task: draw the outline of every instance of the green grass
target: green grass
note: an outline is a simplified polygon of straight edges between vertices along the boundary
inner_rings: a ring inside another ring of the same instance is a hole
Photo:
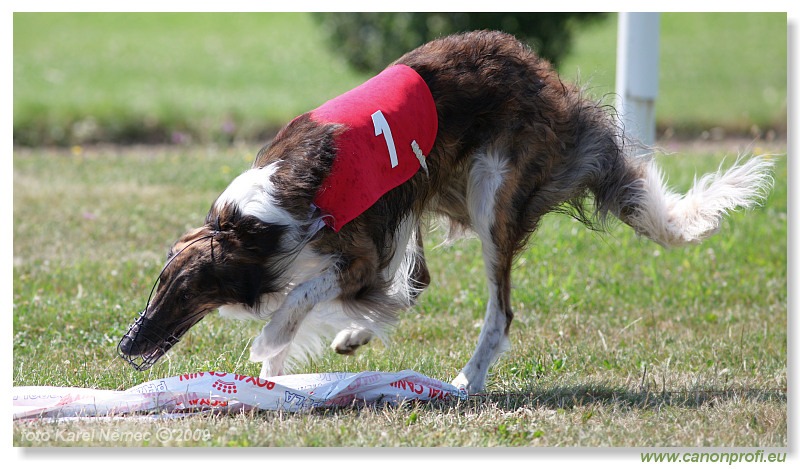
[[[758,135],[770,129],[781,133],[785,132],[787,119],[787,18],[785,13],[662,13],[660,17],[660,35],[659,92],[656,104],[657,123],[661,132],[681,133],[696,136],[715,127],[731,133]],[[598,24],[592,24],[576,36],[573,50],[559,69],[565,79],[577,79],[587,86],[593,95],[606,98],[612,105],[615,82],[617,15],[611,15]]]
[[[237,416],[204,416],[150,423],[135,421],[13,424],[15,446],[53,445],[25,438],[33,431],[54,432],[59,428],[131,431],[166,426],[171,429],[207,432],[208,440],[166,442],[173,446],[674,446],[787,447],[787,161],[778,156],[775,187],[763,208],[731,216],[717,236],[700,246],[668,251],[636,237],[620,223],[607,234],[594,233],[563,215],[549,215],[516,265],[512,297],[516,315],[510,336],[513,347],[491,371],[486,395],[451,404],[416,404],[393,408],[344,409],[297,415],[270,412]],[[249,343],[261,325],[231,321],[211,315],[193,328],[165,359],[145,373],[138,373],[116,356],[116,343],[143,305],[170,243],[186,229],[201,223],[211,202],[250,161],[257,147],[210,147],[88,148],[81,151],[17,149],[14,156],[13,385],[73,386],[124,389],[147,380],[193,371],[217,370],[257,376],[261,366],[247,361]],[[441,233],[433,232],[425,245],[433,282],[417,306],[404,314],[390,344],[372,343],[350,358],[328,352],[296,372],[412,369],[443,380],[452,380],[472,353],[487,301],[478,244],[474,239],[436,249]],[[695,152],[661,160],[673,185],[684,190],[695,173],[715,170],[723,156],[717,151]],[[84,445],[162,445],[158,442],[111,442],[94,440]],[[754,150],[785,153],[785,146]]]
[[[328,49],[321,34],[307,13],[234,14],[145,14],[15,13],[14,20],[14,142],[24,145],[81,144],[98,141],[127,142],[228,142],[240,139],[263,139],[289,119],[362,82],[366,76],[352,72],[340,57]],[[657,105],[659,128],[696,136],[715,127],[736,133],[757,134],[771,129],[783,135],[786,125],[787,27],[785,14],[737,13],[663,13],[661,25],[660,94]],[[576,37],[575,48],[559,69],[568,81],[579,77],[598,98],[613,92],[616,45],[616,14],[584,28]]]
[[[182,142],[188,139],[227,142],[237,138],[257,138],[270,134],[289,119],[360,83],[364,77],[352,73],[343,60],[324,47],[323,39],[308,14],[292,13],[223,14],[71,13],[15,13],[14,18],[14,115],[15,141],[26,144],[81,143],[96,141],[137,141]]]
[[[364,80],[323,46],[320,35],[306,14],[18,14],[14,15],[14,137],[17,144],[81,144],[98,140],[200,142],[208,145],[160,147],[74,147],[70,150],[16,149],[13,159],[13,384],[124,389],[155,378],[193,371],[217,370],[257,376],[261,366],[247,361],[249,344],[261,325],[224,320],[213,314],[201,322],[153,369],[139,374],[116,356],[115,345],[143,305],[169,246],[178,235],[201,222],[213,199],[249,164],[258,146],[242,142],[266,136],[288,119]],[[512,348],[491,371],[486,394],[461,403],[331,410],[297,415],[270,412],[236,416],[204,416],[154,423],[135,421],[14,424],[13,443],[18,446],[49,445],[26,438],[33,431],[55,432],[58,428],[131,431],[159,427],[200,432],[209,439],[165,442],[167,446],[696,446],[787,447],[787,160],[778,156],[775,188],[763,208],[729,217],[719,235],[700,246],[667,251],[638,238],[620,224],[606,234],[593,233],[565,216],[549,215],[514,270]],[[696,133],[718,126],[737,133],[786,127],[786,17],[781,14],[668,14],[662,14],[661,85],[658,108],[660,127]],[[412,369],[443,380],[453,379],[473,351],[486,302],[478,242],[471,240],[436,249],[442,234],[433,232],[425,243],[433,281],[418,305],[403,315],[391,344],[372,343],[350,358],[328,352],[296,372]],[[572,55],[559,68],[568,81],[578,75],[596,97],[613,92],[616,17],[582,30]],[[723,156],[718,149],[708,148],[661,160],[672,183],[685,190],[695,173],[715,170]],[[115,442],[92,440],[90,446],[160,446],[162,442]],[[785,143],[755,150],[786,154]]]

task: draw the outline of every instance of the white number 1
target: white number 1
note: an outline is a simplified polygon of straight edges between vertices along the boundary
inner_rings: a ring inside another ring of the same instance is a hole
[[[380,109],[371,115],[375,130],[375,136],[383,135],[389,151],[391,165],[392,169],[398,165],[398,160],[396,148],[393,139],[390,127]]]

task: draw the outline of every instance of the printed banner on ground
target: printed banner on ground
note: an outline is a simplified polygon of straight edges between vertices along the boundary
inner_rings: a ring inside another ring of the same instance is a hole
[[[395,373],[379,372],[303,374],[272,377],[267,379],[216,371],[192,373],[146,382],[124,391],[103,390],[67,387],[33,386],[13,387],[13,419],[128,416],[136,414],[185,415],[210,411],[231,412],[254,410],[278,410],[294,412],[318,408],[339,407],[362,403],[388,403],[395,404],[408,400],[445,400],[453,398],[466,398],[466,394],[450,384],[407,370]]]

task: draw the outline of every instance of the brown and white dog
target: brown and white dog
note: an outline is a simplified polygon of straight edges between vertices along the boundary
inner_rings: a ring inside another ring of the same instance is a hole
[[[770,162],[757,156],[720,173],[703,176],[685,196],[670,192],[652,160],[636,156],[615,119],[602,105],[585,97],[578,88],[562,82],[550,65],[508,34],[484,31],[445,37],[413,50],[395,62],[412,68],[426,84],[435,105],[438,128],[422,169],[382,196],[359,215],[336,230],[324,223],[326,214],[314,203],[337,158],[337,137],[344,130],[341,124],[322,122],[308,113],[293,120],[258,154],[251,168],[236,178],[212,205],[204,225],[184,235],[174,244],[151,301],[120,342],[118,351],[140,370],[152,365],[193,325],[217,308],[222,315],[264,320],[266,324],[251,346],[251,360],[263,362],[262,377],[286,373],[295,362],[320,351],[332,336],[334,351],[348,355],[375,336],[384,337],[399,311],[410,306],[429,282],[420,229],[424,216],[437,216],[448,222],[451,236],[470,230],[480,239],[488,284],[488,306],[476,350],[453,382],[471,393],[484,389],[488,369],[505,348],[513,315],[510,298],[512,262],[546,213],[567,207],[587,223],[602,222],[611,213],[640,234],[666,247],[695,243],[714,233],[726,211],[755,205],[771,186]],[[587,197],[594,198],[594,212],[582,211]]]

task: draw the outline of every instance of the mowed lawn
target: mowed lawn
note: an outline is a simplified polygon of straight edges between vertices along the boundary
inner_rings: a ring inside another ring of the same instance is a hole
[[[67,428],[134,430],[146,425],[208,431],[208,440],[167,442],[171,445],[246,446],[705,446],[778,447],[787,446],[787,177],[785,156],[776,156],[775,187],[762,207],[749,213],[734,213],[717,236],[700,246],[668,251],[639,238],[619,223],[607,234],[593,233],[564,215],[549,215],[516,265],[513,296],[516,318],[511,330],[512,348],[491,371],[487,392],[461,403],[323,411],[299,415],[276,413],[223,417],[204,416],[158,423],[114,422],[71,423]],[[48,385],[124,389],[147,380],[194,371],[213,370],[258,375],[260,366],[247,361],[249,344],[261,325],[207,316],[153,369],[139,374],[115,355],[116,343],[144,304],[171,242],[185,230],[201,223],[210,204],[233,176],[248,166],[258,146],[212,147],[163,147],[18,150],[14,157],[14,385]],[[475,239],[440,248],[441,233],[433,229],[426,247],[434,282],[418,305],[404,314],[391,344],[373,343],[348,358],[329,352],[296,372],[411,369],[449,381],[467,361],[476,342],[486,302],[479,247]],[[661,159],[673,185],[685,190],[695,172],[715,170],[723,159],[721,151],[692,151]],[[31,432],[63,428],[51,423],[14,423],[14,445],[71,444],[30,440]],[[90,445],[156,445],[160,443],[91,441]],[[725,164],[731,164],[737,150],[728,148]],[[756,152],[785,153],[785,148],[764,148]]]
[[[99,141],[180,143],[193,142],[228,142],[241,138],[254,139],[271,133],[289,119],[358,84],[367,77],[353,72],[343,59],[325,47],[324,38],[307,13],[158,13],[15,13],[14,18],[14,141],[25,145],[87,143]]]
[[[252,160],[264,139],[284,121],[365,80],[330,50],[307,14],[217,15],[14,15],[14,139],[19,144],[60,144],[64,147],[15,147],[13,158],[13,385],[45,385],[125,389],[147,380],[209,369],[257,376],[261,365],[248,362],[249,345],[262,326],[207,316],[153,369],[140,374],[115,355],[117,342],[144,305],[171,243],[186,230],[200,224],[214,199]],[[486,392],[465,402],[335,410],[296,415],[266,412],[253,415],[196,417],[152,423],[133,421],[13,424],[15,446],[71,445],[29,438],[37,431],[117,429],[122,432],[165,426],[174,431],[200,431],[206,438],[162,443],[173,446],[553,446],[787,447],[787,159],[785,142],[756,140],[739,145],[728,142],[682,147],[662,142],[673,156],[659,158],[672,185],[684,191],[698,174],[731,164],[739,152],[776,154],[775,186],[761,209],[731,215],[717,236],[699,246],[665,251],[616,223],[607,234],[592,232],[564,215],[549,215],[516,265],[512,296],[516,317],[511,329],[512,348],[491,371]],[[713,127],[755,135],[786,123],[786,17],[780,14],[663,14],[662,19],[662,74],[658,112],[661,129],[690,129],[689,134],[710,136]],[[449,382],[471,356],[487,304],[479,244],[472,238],[444,248],[441,233],[432,226],[425,245],[433,281],[418,305],[404,314],[390,344],[373,343],[347,358],[329,352],[295,372],[411,369]],[[608,98],[613,89],[615,16],[580,32],[573,53],[559,67],[567,81],[579,77],[593,96]],[[180,145],[128,147],[86,144],[107,137],[117,141],[158,140]],[[162,442],[115,442],[95,440],[78,444],[102,446],[158,446]]]
[[[659,136],[681,135],[695,138],[736,134],[764,135],[771,129],[779,131],[786,128],[787,16],[783,13],[672,13],[660,14],[659,47],[659,86],[656,108]],[[581,81],[594,96],[604,96],[613,104],[614,85],[617,24],[616,15],[611,15],[599,23],[588,26],[575,36],[573,51],[558,68],[566,79]]]
[[[15,13],[14,18],[14,142],[21,144],[84,144],[98,141],[223,142],[261,138],[298,114],[308,110],[364,81],[370,75],[353,72],[307,13],[220,14],[149,14]],[[786,13],[665,13],[661,15],[659,91],[657,117],[661,134],[676,132],[696,138],[716,127],[724,132],[757,136],[773,130],[782,135],[786,127],[787,30]],[[613,105],[617,16],[610,14],[601,21],[579,27],[571,53],[558,69],[568,81],[580,81],[591,94]]]

